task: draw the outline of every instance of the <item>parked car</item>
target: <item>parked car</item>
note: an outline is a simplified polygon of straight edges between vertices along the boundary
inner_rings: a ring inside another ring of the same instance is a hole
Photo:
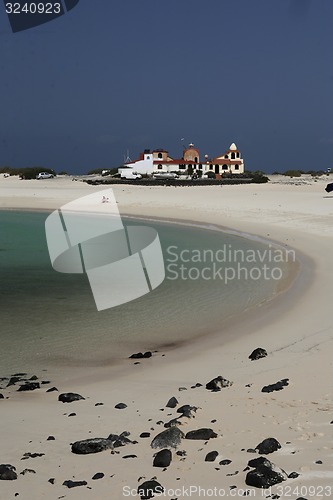
[[[39,172],[36,177],[36,179],[47,179],[52,178],[55,176],[51,173],[47,172]]]
[[[178,179],[178,175],[176,173],[170,172],[156,172],[158,173],[153,173],[153,177],[156,179]]]
[[[142,177],[142,175],[134,171],[130,170],[124,170],[122,171],[121,172],[121,178],[124,179],[141,179]]]

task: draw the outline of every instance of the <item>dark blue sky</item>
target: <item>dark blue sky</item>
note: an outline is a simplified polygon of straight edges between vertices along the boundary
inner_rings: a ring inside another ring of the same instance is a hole
[[[333,0],[162,0],[80,0],[78,6],[60,18],[36,28],[12,34],[3,7],[0,3],[0,164],[16,167],[39,165],[73,173],[83,173],[93,168],[107,168],[121,165],[128,150],[133,160],[145,148],[166,148],[173,157],[181,157],[183,143],[194,142],[203,155],[218,156],[234,141],[242,152],[247,169],[271,171],[298,168],[306,170],[332,167],[333,139],[333,29]]]

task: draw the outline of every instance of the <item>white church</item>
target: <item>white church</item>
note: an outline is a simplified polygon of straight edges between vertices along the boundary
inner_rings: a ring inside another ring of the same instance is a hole
[[[193,173],[201,171],[203,175],[212,172],[218,176],[220,176],[224,173],[239,174],[244,173],[244,161],[241,156],[241,152],[237,148],[236,144],[232,143],[227,151],[222,155],[209,159],[208,155],[205,155],[203,161],[200,157],[200,151],[192,143],[183,151],[182,159],[175,159],[169,156],[168,151],[161,149],[156,149],[152,151],[146,148],[137,160],[125,163],[123,167],[119,168],[118,171],[121,175],[122,170],[129,169],[141,174],[168,173],[172,172],[185,173],[190,169]]]

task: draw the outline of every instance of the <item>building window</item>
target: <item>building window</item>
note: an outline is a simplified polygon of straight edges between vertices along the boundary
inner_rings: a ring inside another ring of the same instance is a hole
[[[202,164],[199,164],[199,170],[202,170]]]
[[[234,167],[235,170],[239,170],[239,166],[237,163]]]
[[[158,168],[158,169],[162,169],[163,168],[161,163],[160,165],[159,163]]]
[[[158,153],[158,158],[161,159],[163,157],[161,152]]]
[[[222,167],[223,170],[228,170],[228,165],[224,164]]]
[[[194,160],[197,164],[198,161],[198,157],[195,157]]]
[[[235,159],[235,154],[233,151],[231,154],[231,159]]]
[[[240,154],[241,153],[237,152],[237,158],[240,158]]]
[[[186,168],[185,164],[181,164],[179,165],[179,169],[180,169],[184,170]]]
[[[226,156],[223,158],[228,159],[228,155],[224,155]]]

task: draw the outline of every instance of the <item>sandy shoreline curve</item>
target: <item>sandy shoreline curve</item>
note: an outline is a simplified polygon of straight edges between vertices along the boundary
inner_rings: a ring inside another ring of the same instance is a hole
[[[257,308],[254,316],[234,325],[238,335],[219,346],[214,335],[177,350],[161,352],[137,365],[130,361],[117,379],[112,379],[112,368],[103,367],[95,373],[88,367],[73,378],[64,376],[59,392],[79,392],[87,399],[66,405],[57,400],[58,392],[46,394],[44,390],[21,394],[14,385],[3,391],[3,421],[8,431],[4,437],[1,463],[14,464],[18,473],[29,466],[37,472],[19,475],[17,481],[2,481],[1,486],[7,499],[20,492],[19,498],[97,498],[124,497],[126,485],[137,489],[139,476],[150,480],[154,475],[165,488],[200,486],[207,489],[216,486],[230,492],[230,487],[253,490],[252,496],[262,497],[262,490],[245,485],[247,461],[259,455],[248,452],[266,438],[275,437],[282,447],[266,457],[289,473],[295,471],[300,475],[274,486],[271,492],[287,498],[322,498],[333,483],[332,455],[333,407],[332,395],[333,321],[331,317],[332,277],[331,263],[333,228],[332,222],[333,204],[324,193],[325,179],[318,182],[308,179],[305,184],[274,183],[265,185],[181,188],[112,185],[122,215],[176,219],[218,225],[272,240],[295,249],[302,263],[301,272],[294,285],[265,307],[263,318]],[[53,179],[52,183],[0,178],[1,208],[58,208],[64,203],[102,188],[66,179]],[[152,466],[151,439],[165,427],[157,421],[166,421],[177,416],[176,411],[164,407],[171,396],[175,396],[180,403],[198,407],[192,418],[181,419],[183,432],[209,426],[219,435],[209,442],[183,440],[178,450],[186,450],[186,455],[173,454],[172,464],[164,471]],[[132,432],[130,438],[139,442],[119,449],[119,453],[104,452],[85,456],[71,454],[70,443],[76,440],[119,433],[125,430]],[[219,374],[234,383],[216,394],[208,391],[204,385]],[[287,378],[290,384],[278,392],[262,393],[261,388]],[[229,465],[205,462],[206,452],[218,450],[220,460],[231,459]],[[266,348],[268,357],[251,362],[247,357],[257,347]],[[68,489],[61,484],[67,479],[88,481],[87,486]],[[21,463],[23,452],[40,452],[46,455]],[[91,479],[97,471],[106,475],[99,482]],[[113,407],[122,400],[128,407],[120,411]],[[139,438],[143,431],[151,432],[150,439]],[[51,434],[57,438],[53,441],[46,441]],[[67,418],[70,412],[76,412],[76,417]],[[56,478],[54,484],[47,482],[50,477]],[[138,457],[124,459],[129,453]]]

